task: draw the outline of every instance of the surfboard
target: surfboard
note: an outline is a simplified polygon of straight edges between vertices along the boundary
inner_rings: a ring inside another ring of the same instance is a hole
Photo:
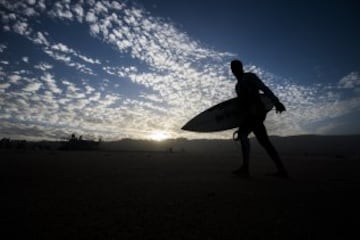
[[[197,115],[188,122],[182,127],[182,130],[197,132],[211,132],[222,131],[238,127],[242,121],[243,117],[240,112],[238,98],[233,98],[226,101],[220,103],[204,111]],[[260,96],[265,108],[266,112],[270,111],[274,106],[270,98],[263,94],[260,95]]]

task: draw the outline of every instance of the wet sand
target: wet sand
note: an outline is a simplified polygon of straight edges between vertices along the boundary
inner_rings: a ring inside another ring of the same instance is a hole
[[[274,167],[268,158],[262,155],[254,155],[251,161],[252,179],[241,179],[230,173],[241,164],[240,153],[216,154],[193,153],[80,151],[76,152],[48,151],[28,152],[2,151],[0,163],[1,189],[1,222],[3,234],[10,234],[7,239],[213,239],[337,239],[356,238],[359,213],[360,162],[357,156],[282,155],[292,178],[288,181],[265,175],[274,171]]]

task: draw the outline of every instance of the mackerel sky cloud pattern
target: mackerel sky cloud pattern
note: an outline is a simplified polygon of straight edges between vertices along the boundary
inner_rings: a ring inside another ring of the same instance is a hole
[[[218,51],[193,38],[169,20],[153,15],[142,6],[130,1],[56,1],[32,0],[15,2],[0,0],[2,36],[0,40],[0,130],[2,137],[37,139],[60,139],[68,136],[73,132],[88,138],[101,137],[108,140],[124,138],[147,138],[155,131],[162,131],[173,137],[204,138],[231,138],[231,132],[224,132],[213,134],[196,134],[180,131],[181,126],[194,115],[215,104],[235,96],[234,88],[235,80],[230,72],[229,64],[232,59],[242,57],[230,52]],[[245,69],[256,73],[271,87],[287,107],[288,111],[280,116],[271,112],[266,123],[271,134],[286,135],[317,133],[331,133],[336,126],[333,120],[360,109],[359,72],[351,72],[339,79],[337,84],[322,84],[302,85],[253,65],[247,65]]]

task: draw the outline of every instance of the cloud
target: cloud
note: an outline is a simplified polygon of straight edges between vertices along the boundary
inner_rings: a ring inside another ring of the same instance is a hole
[[[39,32],[37,32],[35,36],[32,39],[34,43],[41,45],[49,46],[50,45],[48,41],[44,35],[43,33]]]
[[[15,84],[16,84],[21,80],[21,76],[16,74],[12,74],[14,75],[10,75],[8,78],[10,83]]]
[[[339,82],[339,86],[343,88],[351,88],[351,89],[355,88],[360,87],[360,76],[359,72],[352,72],[342,78]]]
[[[49,73],[46,73],[46,71],[42,77],[41,75],[41,80],[45,82],[46,83],[48,87],[51,92],[57,94],[61,94],[62,92],[62,90],[58,87],[54,78],[54,76]]]
[[[71,49],[66,46],[66,45],[62,43],[58,43],[53,45],[52,44],[51,49],[56,50],[61,52],[71,54],[69,53],[74,53],[74,50]]]
[[[93,23],[97,21],[97,18],[94,11],[90,10],[89,10],[86,15],[85,20],[89,23]]]
[[[49,15],[55,17],[59,18],[63,20],[73,20],[73,13],[71,12],[69,3],[65,2],[56,2],[51,10],[49,11]]]
[[[97,14],[104,14],[108,13],[108,9],[105,7],[101,1],[97,1],[99,2],[96,2],[94,9]]]
[[[93,59],[89,57],[79,54],[77,54],[75,55],[84,61],[91,64],[101,64],[100,60],[96,59]]]
[[[30,5],[35,5],[36,4],[36,0],[27,0],[27,3]]]
[[[83,21],[84,13],[84,11],[81,5],[79,4],[77,4],[72,8],[75,14],[78,21],[81,22]]]
[[[100,61],[96,59],[94,60],[85,56],[81,55],[77,53],[73,50],[65,45],[60,43],[61,44],[58,44],[52,45],[51,49],[49,48],[44,48],[44,52],[55,60],[60,61],[66,64],[67,66],[72,67],[78,70],[83,73],[91,75],[96,75],[91,68],[87,67],[86,65],[72,60],[72,56],[78,57],[86,62],[89,62],[94,64],[96,63],[100,63]]]
[[[43,83],[38,82],[34,82],[29,84],[24,88],[23,87],[23,91],[28,92],[35,92],[39,90],[41,88],[42,84]]]
[[[27,8],[25,11],[25,15],[30,17],[31,16],[37,15],[37,13],[34,8]]]
[[[48,49],[43,51],[46,53],[50,56],[56,60],[61,61],[65,63],[70,64],[71,60],[71,57],[64,54],[58,53],[54,51]]]
[[[25,4],[12,4],[6,1],[2,3],[8,10],[14,11],[15,13],[4,13],[2,20],[6,24],[10,25],[12,30],[17,33],[24,36],[36,44],[41,46],[44,52],[54,59],[64,63],[68,66],[73,67],[85,74],[96,75],[93,70],[85,65],[87,64],[101,64],[100,60],[87,56],[69,47],[65,44],[60,42],[56,43],[49,40],[47,31],[45,33],[38,31],[34,32],[28,23],[35,17],[33,16],[28,16],[25,12],[29,7]],[[73,19],[70,9],[69,3],[61,2],[56,2],[51,10],[47,12],[49,16],[63,20],[72,21]],[[79,15],[81,11],[80,9],[81,5],[72,6],[77,15],[77,20],[80,21]],[[37,8],[40,12],[46,10],[46,6],[44,2],[39,2]],[[18,15],[14,14],[18,12]]]
[[[45,71],[49,70],[53,68],[53,66],[47,63],[43,62],[39,63],[39,64],[34,66],[34,68],[39,69],[43,71]]]
[[[13,25],[13,28],[14,32],[15,32],[21,35],[29,35],[31,31],[29,28],[28,23],[26,22],[19,21],[17,22]]]
[[[8,46],[4,44],[0,44],[0,53],[4,52],[7,47]]]
[[[22,56],[22,61],[26,63],[30,62],[29,61],[29,57],[24,56],[23,58]]]
[[[97,59],[93,59],[84,55],[81,54],[75,50],[62,43],[56,43],[58,44],[53,44],[51,47],[51,49],[56,51],[61,52],[65,54],[69,54],[79,58],[85,62],[87,63],[96,64],[101,64],[101,62]]]
[[[96,36],[100,31],[100,28],[98,24],[94,23],[95,24],[90,25],[90,30],[91,34]]]
[[[0,83],[0,92],[4,93],[6,89],[10,87],[11,85],[8,83]]]
[[[95,90],[96,89],[88,85],[85,86],[86,92],[86,94],[90,94],[94,92]]]

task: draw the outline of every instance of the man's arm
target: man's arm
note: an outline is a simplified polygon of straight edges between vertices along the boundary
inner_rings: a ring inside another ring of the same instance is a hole
[[[278,99],[272,91],[262,82],[256,74],[251,73],[251,77],[253,81],[252,81],[258,89],[262,91],[263,93],[271,99],[274,104],[279,101]]]
[[[271,90],[257,77],[257,75],[252,73],[252,78],[255,80],[253,81],[257,88],[260,90],[267,96],[271,99],[275,106],[277,112],[281,112],[286,110],[285,107],[279,100]]]

